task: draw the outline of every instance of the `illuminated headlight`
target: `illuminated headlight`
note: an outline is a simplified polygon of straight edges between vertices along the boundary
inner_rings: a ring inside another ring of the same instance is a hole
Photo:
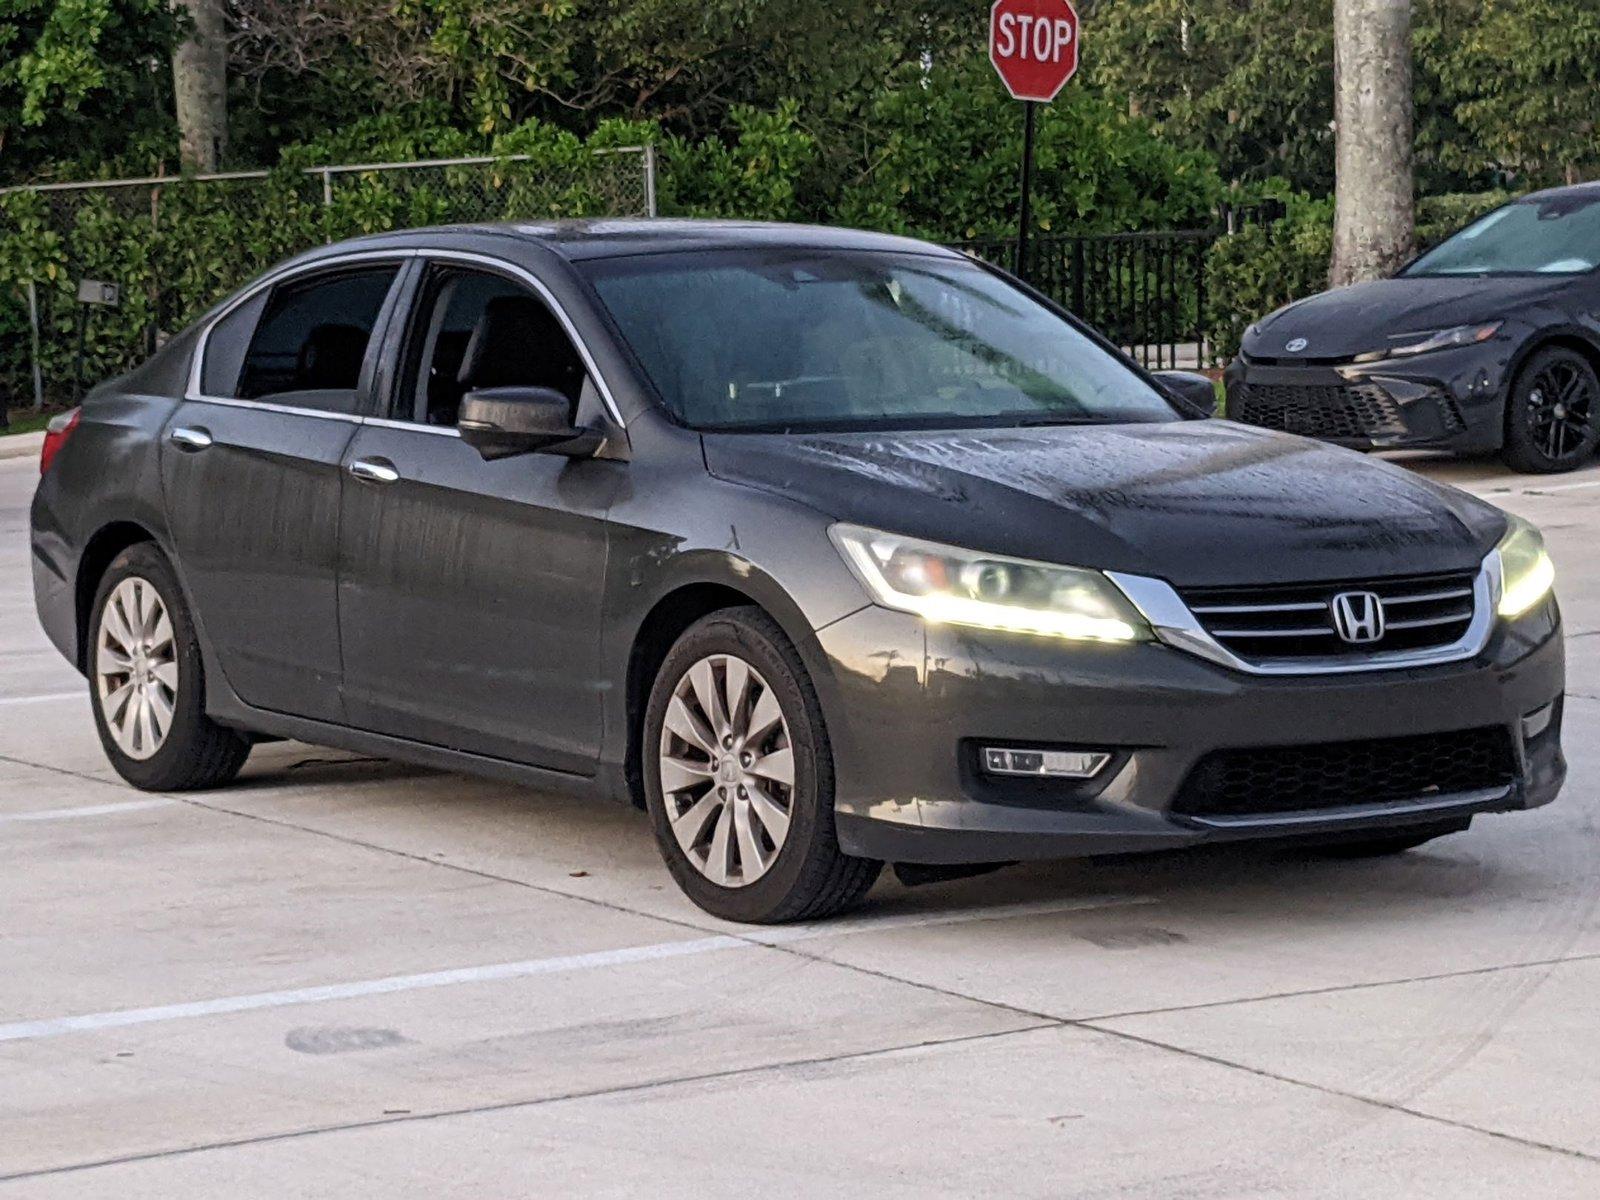
[[[1125,596],[1101,572],[981,553],[840,523],[829,530],[843,557],[874,599],[883,606],[920,615],[928,621],[1076,640],[1123,642],[1150,639],[1151,631]]]
[[[1502,568],[1502,586],[1497,608],[1500,617],[1514,618],[1530,610],[1550,592],[1554,582],[1555,572],[1540,533],[1532,524],[1508,513],[1508,530],[1497,546]]]

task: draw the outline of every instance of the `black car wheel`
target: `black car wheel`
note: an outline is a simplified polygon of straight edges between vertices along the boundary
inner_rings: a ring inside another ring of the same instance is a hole
[[[647,803],[661,853],[680,888],[701,908],[723,919],[759,923],[821,918],[851,907],[867,894],[882,864],[843,854],[835,836],[833,761],[821,707],[800,658],[777,624],[756,608],[738,608],[716,612],[690,627],[670,650],[657,675],[647,709],[642,750]]]
[[[203,712],[204,685],[200,649],[173,570],[164,555],[153,544],[141,543],[124,550],[110,565],[98,587],[91,611],[87,663],[96,726],[107,757],[120,776],[135,787],[155,791],[197,790],[222,785],[235,777],[250,753],[251,743],[243,734],[216,725]]]
[[[1531,473],[1554,473],[1572,470],[1592,457],[1596,443],[1595,417],[1600,414],[1600,380],[1586,358],[1573,351],[1557,347],[1538,351],[1521,370],[1513,386],[1508,409],[1504,461],[1515,470]]]

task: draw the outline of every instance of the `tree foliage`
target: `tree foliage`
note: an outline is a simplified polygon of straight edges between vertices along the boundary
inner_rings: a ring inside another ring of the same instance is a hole
[[[157,115],[163,106],[170,112],[170,76],[160,73],[178,28],[164,0],[0,0],[0,170],[14,179],[60,161],[84,170],[110,147],[152,140],[162,123]]]

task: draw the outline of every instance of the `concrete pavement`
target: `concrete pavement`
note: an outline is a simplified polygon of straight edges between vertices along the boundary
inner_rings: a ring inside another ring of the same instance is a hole
[[[37,631],[27,579],[26,512],[34,464],[0,461],[0,1170],[0,1198],[600,1195],[1338,1197],[1594,1196],[1600,1193],[1600,745],[1600,468],[1545,481],[1427,459],[1411,463],[1540,522],[1553,545],[1569,625],[1568,786],[1560,803],[1536,814],[1480,819],[1472,831],[1398,860],[1347,864],[1242,849],[1116,861],[1045,864],[910,892],[886,880],[858,916],[816,927],[757,931],[715,922],[682,900],[657,860],[644,819],[634,812],[292,744],[259,748],[239,785],[204,795],[150,798],[117,782],[95,742],[84,686]]]

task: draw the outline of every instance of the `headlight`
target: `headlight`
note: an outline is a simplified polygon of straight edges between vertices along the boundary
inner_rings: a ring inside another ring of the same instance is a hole
[[[1497,547],[1502,566],[1502,588],[1497,610],[1501,617],[1514,618],[1528,611],[1550,592],[1554,581],[1554,567],[1546,551],[1541,533],[1532,524],[1508,513],[1509,528]]]
[[[1391,357],[1414,355],[1449,348],[1455,348],[1485,342],[1492,338],[1503,325],[1503,320],[1488,323],[1461,326],[1438,331],[1412,334],[1394,335],[1394,340],[1400,343],[1389,348],[1386,353]]]
[[[846,561],[874,599],[883,606],[922,615],[928,621],[1080,640],[1122,642],[1149,639],[1153,634],[1126,597],[1101,572],[980,553],[840,523],[828,531]]]

